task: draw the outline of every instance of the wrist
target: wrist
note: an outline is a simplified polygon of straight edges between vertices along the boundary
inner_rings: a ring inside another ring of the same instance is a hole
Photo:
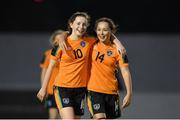
[[[127,92],[126,96],[127,95],[128,96],[132,96],[132,92]]]

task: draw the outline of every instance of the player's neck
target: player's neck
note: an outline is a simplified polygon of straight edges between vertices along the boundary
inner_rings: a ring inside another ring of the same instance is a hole
[[[74,34],[71,34],[70,37],[71,40],[78,40],[82,37],[80,37]]]
[[[105,45],[110,46],[111,44],[110,40],[106,40],[102,42],[101,43]]]

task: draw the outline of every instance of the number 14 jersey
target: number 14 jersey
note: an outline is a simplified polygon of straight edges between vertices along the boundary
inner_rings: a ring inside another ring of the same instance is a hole
[[[128,65],[128,61],[125,60],[118,52],[115,46],[116,45],[109,44],[111,45],[106,45],[100,42],[99,42],[94,46],[92,54],[92,63],[91,74],[90,79],[88,83],[88,90],[89,90],[102,93],[111,94],[117,94],[118,90],[118,82],[115,76],[115,70],[117,66],[117,64],[121,66],[119,67],[127,67]]]

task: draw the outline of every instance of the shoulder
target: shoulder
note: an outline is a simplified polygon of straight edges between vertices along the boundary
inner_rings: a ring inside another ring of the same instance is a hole
[[[52,50],[53,49],[49,49],[45,51],[45,54],[50,54]]]
[[[112,44],[112,47],[111,47],[113,50],[116,56],[118,56],[122,57],[122,56],[117,47],[115,44]]]
[[[97,41],[95,37],[91,37],[87,36],[89,37],[84,37],[84,40],[89,43],[91,44],[89,45],[94,45],[95,42],[96,44],[96,40]]]
[[[96,38],[92,36],[90,36],[82,38],[87,41],[96,41]]]
[[[58,52],[63,51],[57,46],[53,47],[53,49],[51,51],[51,55],[55,56]]]
[[[47,49],[44,53],[43,55],[45,56],[49,56],[51,53],[51,49]]]
[[[110,46],[107,46],[107,48],[113,51],[117,54],[118,52],[117,53],[117,48],[115,44],[111,44]]]

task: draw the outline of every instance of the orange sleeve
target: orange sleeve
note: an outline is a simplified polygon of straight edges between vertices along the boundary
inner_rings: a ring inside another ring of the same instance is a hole
[[[47,68],[49,64],[50,56],[51,50],[47,50],[44,54],[40,64],[41,69],[42,68]]]
[[[129,66],[128,58],[126,54],[123,56],[121,54],[117,53],[117,59],[120,66],[121,67],[125,67]]]
[[[52,49],[51,55],[50,59],[52,59],[56,61],[57,61],[61,58],[62,52],[61,48],[60,50],[59,47],[56,47]]]

